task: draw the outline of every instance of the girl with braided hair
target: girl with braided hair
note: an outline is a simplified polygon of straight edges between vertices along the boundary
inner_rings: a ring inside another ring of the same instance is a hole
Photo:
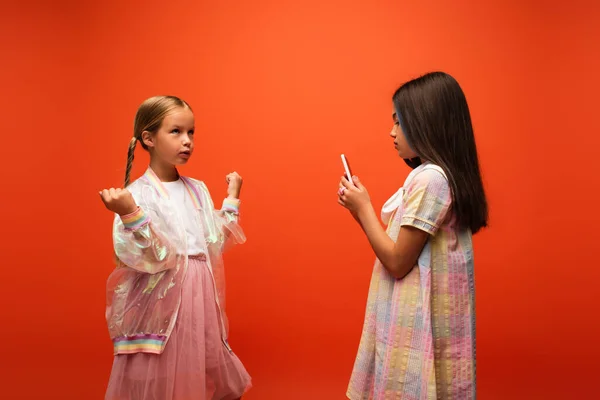
[[[106,396],[106,400],[180,400],[199,399],[230,400],[239,399],[251,386],[250,377],[228,343],[228,324],[225,312],[225,287],[222,254],[228,245],[245,242],[245,236],[238,222],[242,178],[235,172],[226,176],[227,194],[220,209],[216,210],[207,188],[203,182],[179,175],[177,167],[187,163],[194,151],[194,113],[186,102],[174,96],[156,96],[144,101],[137,111],[132,138],[129,147],[124,187],[101,190],[100,195],[107,209],[116,214],[113,226],[113,239],[117,265],[107,281],[107,303],[106,316],[115,356]],[[150,153],[150,165],[144,175],[130,184],[130,172],[137,143]]]

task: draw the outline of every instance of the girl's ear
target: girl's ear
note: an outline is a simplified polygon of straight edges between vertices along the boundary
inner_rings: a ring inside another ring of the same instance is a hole
[[[148,131],[143,131],[141,137],[143,143],[149,148],[154,147],[154,142],[152,133]]]

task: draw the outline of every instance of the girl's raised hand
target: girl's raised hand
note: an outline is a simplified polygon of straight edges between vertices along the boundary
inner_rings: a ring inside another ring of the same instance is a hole
[[[229,197],[235,198],[239,198],[242,185],[243,181],[242,177],[236,172],[232,172],[226,176],[226,181],[228,185],[227,193]]]
[[[125,215],[133,213],[137,210],[137,205],[128,189],[114,188],[109,189],[105,189],[99,192],[102,200],[107,209],[119,215]]]

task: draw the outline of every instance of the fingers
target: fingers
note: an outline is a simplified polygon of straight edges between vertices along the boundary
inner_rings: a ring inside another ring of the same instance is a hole
[[[348,180],[345,176],[343,176],[341,182],[342,185],[348,190],[356,189],[355,185],[349,181]]]
[[[230,173],[226,175],[226,182],[228,183],[232,180],[239,179],[237,180],[242,180],[242,178],[238,173],[234,171],[235,172]]]
[[[364,187],[363,185],[357,176],[353,176],[352,179],[353,182],[356,187],[362,190]]]
[[[102,199],[105,203],[119,198],[129,193],[130,192],[126,189],[120,188],[112,188],[108,189],[104,189],[100,191],[99,190],[99,194]]]
[[[342,179],[339,184],[339,189],[337,193],[339,197],[346,201],[347,197],[346,197],[349,191],[352,190],[356,191],[358,189],[344,177],[342,177]]]
[[[101,198],[104,203],[108,202],[110,199],[109,191],[106,189],[103,190],[99,192]]]
[[[353,176],[352,178],[352,182],[348,180],[346,176],[345,175],[341,177],[340,185],[340,189],[343,185],[348,190],[357,190],[361,191],[364,189],[364,185],[362,184],[357,176]]]

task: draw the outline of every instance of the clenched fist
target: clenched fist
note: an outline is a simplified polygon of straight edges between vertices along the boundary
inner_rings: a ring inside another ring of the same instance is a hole
[[[137,205],[130,192],[126,189],[115,188],[111,188],[100,191],[101,198],[106,208],[111,211],[122,216],[133,213],[137,210]]]
[[[226,176],[226,181],[228,185],[227,193],[229,197],[235,198],[239,198],[240,193],[243,181],[241,176],[237,172],[233,172]]]

